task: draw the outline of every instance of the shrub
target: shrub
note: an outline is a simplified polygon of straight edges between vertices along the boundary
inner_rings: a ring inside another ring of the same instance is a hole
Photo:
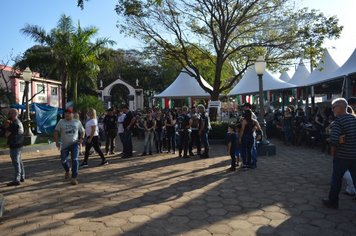
[[[94,108],[97,112],[97,114],[100,114],[104,112],[104,106],[102,101],[95,96],[84,95],[79,97],[78,102],[75,107],[76,107],[77,110],[79,110],[85,114],[88,109],[90,108]]]
[[[217,122],[211,122],[211,126],[212,128],[210,132],[209,133],[209,138],[212,139],[226,139],[226,135],[228,128],[229,123]]]

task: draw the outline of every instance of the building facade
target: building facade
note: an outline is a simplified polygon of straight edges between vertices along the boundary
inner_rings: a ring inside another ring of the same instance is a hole
[[[40,73],[33,72],[33,77],[29,85],[29,99],[33,98],[31,102],[49,105],[55,107],[61,107],[61,82],[59,81],[49,79],[40,77]],[[24,94],[25,90],[25,82],[21,77],[22,72],[15,70],[11,67],[5,66],[0,65],[0,69],[2,69],[2,72],[0,76],[0,87],[6,90],[8,88],[13,95],[15,99],[15,103],[22,104]]]

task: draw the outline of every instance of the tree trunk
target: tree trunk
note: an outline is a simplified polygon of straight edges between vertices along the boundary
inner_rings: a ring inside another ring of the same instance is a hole
[[[62,104],[62,108],[64,109],[66,108],[67,98],[67,88],[68,80],[66,74],[63,74],[61,79],[62,84],[61,91]]]
[[[217,121],[218,109],[216,108],[209,108],[209,116],[211,121]],[[218,101],[219,99],[219,91],[217,91],[214,89],[213,93],[211,95],[211,101]]]
[[[72,84],[73,88],[72,86],[73,92],[72,90],[73,95],[73,99],[74,107],[77,105],[78,93],[78,87],[77,89],[78,85],[78,76],[75,76],[73,82],[72,80]]]

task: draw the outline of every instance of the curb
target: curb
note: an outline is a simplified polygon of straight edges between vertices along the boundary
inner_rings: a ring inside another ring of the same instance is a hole
[[[47,143],[35,145],[36,146],[30,145],[32,146],[25,146],[22,148],[22,152],[31,152],[39,150],[39,151],[48,150],[55,148],[56,148],[56,146],[54,142],[53,143],[47,144]],[[5,150],[0,150],[0,155],[9,155],[9,149],[3,149]]]

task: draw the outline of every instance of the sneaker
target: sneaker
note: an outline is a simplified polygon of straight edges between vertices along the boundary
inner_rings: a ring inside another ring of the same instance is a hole
[[[176,154],[175,150],[174,152],[173,150],[172,154]]]
[[[153,155],[151,151],[149,154],[149,155]]]
[[[189,158],[191,157],[187,155],[184,155],[183,158],[186,158],[184,159]]]
[[[145,152],[140,155],[142,156],[146,156],[147,154]]]
[[[189,156],[195,156],[195,155],[192,151],[191,153],[190,151]]]
[[[338,205],[337,203],[333,203],[328,199],[323,199],[322,202],[325,207],[332,209],[338,209]]]
[[[232,172],[236,171],[236,168],[235,167],[231,167],[227,169],[227,172]]]
[[[18,181],[13,181],[8,183],[7,182],[7,186],[19,186],[20,184],[20,182]]]
[[[21,177],[20,182],[25,182],[25,180],[26,179],[22,178]]]
[[[76,178],[72,178],[70,183],[73,185],[78,185],[78,182]]]
[[[65,171],[64,179],[66,179],[66,180],[70,178],[70,171],[66,172]]]
[[[80,165],[80,167],[88,167],[88,163],[86,162],[82,162]]]
[[[110,163],[106,160],[105,160],[101,162],[100,165],[101,166],[108,165]]]
[[[110,152],[110,155],[115,155],[115,152]]]

